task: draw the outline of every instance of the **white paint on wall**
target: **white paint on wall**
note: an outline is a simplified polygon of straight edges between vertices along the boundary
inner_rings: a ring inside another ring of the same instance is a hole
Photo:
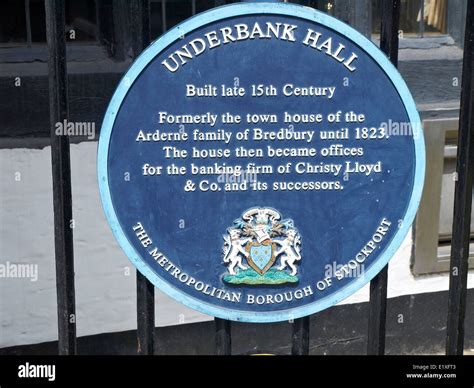
[[[0,278],[0,347],[36,343],[57,340],[57,332],[52,195],[50,147],[39,150],[31,149],[0,149],[0,262],[38,264],[38,280]],[[136,329],[136,313],[135,270],[117,244],[106,222],[100,201],[96,176],[96,162],[97,142],[86,142],[71,145],[72,176],[77,327],[77,336]],[[411,237],[408,236],[390,264],[388,297],[437,291],[448,290],[448,274],[426,276],[416,279],[410,272]],[[156,290],[156,326],[164,326],[208,320],[212,318],[189,309],[167,297]],[[368,285],[341,303],[356,303],[368,300]],[[474,275],[469,274],[469,287],[474,287]]]

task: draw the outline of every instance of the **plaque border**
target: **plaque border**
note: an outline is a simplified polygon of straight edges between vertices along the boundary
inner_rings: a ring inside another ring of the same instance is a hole
[[[405,82],[397,70],[382,51],[372,42],[353,28],[335,18],[311,8],[289,3],[237,3],[212,9],[192,17],[174,27],[152,43],[136,60],[130,67],[120,82],[109,104],[102,124],[98,147],[97,166],[99,189],[103,207],[109,225],[124,252],[137,269],[159,289],[169,296],[189,307],[205,314],[229,320],[249,322],[275,322],[289,320],[311,315],[337,304],[364,286],[384,268],[402,244],[410,229],[416,215],[422,192],[425,170],[425,153],[423,133],[420,118],[414,101]],[[108,180],[108,153],[110,139],[116,116],[130,88],[146,67],[158,54],[183,36],[202,26],[229,18],[256,14],[288,16],[318,23],[344,36],[357,45],[378,64],[394,85],[403,103],[412,126],[418,130],[413,137],[415,153],[415,172],[412,192],[403,221],[389,244],[364,274],[329,296],[299,307],[268,312],[239,311],[205,302],[183,292],[161,277],[146,263],[128,240],[117,218],[112,201]]]

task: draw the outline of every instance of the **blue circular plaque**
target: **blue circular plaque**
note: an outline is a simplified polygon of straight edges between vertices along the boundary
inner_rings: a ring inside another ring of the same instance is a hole
[[[129,259],[156,287],[189,307],[220,318],[253,322],[281,321],[309,315],[336,304],[368,283],[388,262],[403,241],[413,221],[421,195],[425,166],[423,137],[416,106],[402,78],[383,53],[375,45],[346,24],[309,8],[287,4],[259,4],[228,5],[193,17],[161,36],[134,62],[121,81],[109,105],[101,131],[98,153],[98,179],[105,213],[114,234]]]

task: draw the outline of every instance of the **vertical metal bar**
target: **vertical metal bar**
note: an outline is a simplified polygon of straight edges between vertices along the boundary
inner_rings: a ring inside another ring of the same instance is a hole
[[[387,298],[388,265],[370,282],[370,292],[369,313],[368,332],[367,353],[370,355],[383,355],[385,351],[386,316]],[[400,0],[383,0],[382,7],[381,34],[380,49],[388,55],[392,63],[397,67],[398,61],[398,35],[400,8]]]
[[[464,49],[463,62],[461,100],[457,163],[457,180],[455,184],[453,227],[453,235],[451,248],[450,279],[447,328],[446,355],[462,355],[464,346],[464,320],[465,316],[470,232],[472,201],[472,188],[474,179],[474,100],[473,96],[474,80],[474,0],[469,0],[467,8]]]
[[[309,328],[310,320],[309,316],[301,318],[297,319],[292,323],[292,342],[291,355],[309,355]]]
[[[400,0],[383,0],[382,6],[381,29],[381,35],[380,48],[389,58],[394,66],[398,66],[398,47],[399,41],[398,36],[400,13]]]
[[[153,284],[146,279],[138,270],[136,273],[137,299],[137,354],[142,355],[150,355],[154,353],[155,319],[155,290]],[[150,7],[149,0],[132,0],[130,3],[130,13],[132,33],[132,46],[133,56],[136,57],[150,44]]]
[[[150,4],[149,0],[130,0],[130,11],[132,34],[133,56],[136,57],[149,45],[151,40],[150,23]]]
[[[68,119],[68,107],[65,32],[65,7],[64,0],[45,0],[47,42],[49,50],[48,64],[49,82],[49,100],[51,135],[52,174],[53,190],[55,249],[58,322],[58,345],[59,355],[76,354],[76,329],[73,246],[73,230],[71,180],[69,140],[67,136],[55,135],[55,123],[64,121]]]
[[[192,0],[192,15],[195,15],[196,13],[196,0]]]
[[[150,355],[154,354],[155,310],[155,296],[154,294],[155,290],[153,284],[146,279],[141,273],[137,271],[136,283],[137,285],[137,354],[142,355]]]
[[[419,29],[420,37],[424,38],[424,26],[425,20],[424,16],[425,8],[424,0],[420,0],[420,12],[421,16],[420,20]]]
[[[166,8],[166,0],[162,0],[161,2],[162,10],[162,31],[163,33],[167,31],[167,25]]]
[[[216,336],[215,335],[216,341],[216,355],[231,355],[231,323],[230,321],[218,318],[215,318]]]
[[[370,283],[369,321],[368,326],[368,330],[367,353],[370,355],[383,355],[385,351],[386,311],[387,299],[387,293],[388,265],[382,269],[382,270]]]
[[[25,11],[25,16],[26,30],[27,46],[31,48],[32,42],[32,35],[31,26],[30,7],[30,0],[26,0],[24,1]]]
[[[100,43],[101,43],[101,35],[102,27],[100,15],[100,8],[99,1],[101,0],[94,0],[95,18],[95,22],[97,27],[95,31],[95,40]]]

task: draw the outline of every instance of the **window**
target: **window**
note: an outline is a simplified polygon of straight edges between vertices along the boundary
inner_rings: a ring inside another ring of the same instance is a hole
[[[30,46],[34,44],[44,44],[46,41],[46,34],[44,0],[3,0],[2,5],[2,12],[0,12],[0,45],[4,47],[25,46]],[[66,22],[67,40],[71,42],[84,42],[97,41],[97,25],[96,4],[94,0],[66,0]]]
[[[444,34],[446,33],[447,15],[447,0],[402,0],[400,6],[400,30],[405,38],[406,36],[421,37]],[[382,0],[372,0],[373,18],[373,33],[380,34],[380,25]]]
[[[415,247],[414,252],[414,261],[412,265],[412,271],[417,275],[439,272],[448,271],[451,247],[453,215],[455,174],[456,165],[458,119],[443,119],[439,120],[426,120],[423,124],[424,128],[426,151],[426,174],[422,197],[417,215],[414,238]],[[470,260],[470,267],[474,268],[474,233],[471,231]],[[471,217],[471,230],[474,231],[474,223]]]
[[[305,6],[311,7],[327,13],[334,16],[335,6],[335,0],[324,0],[326,1],[320,0],[290,0],[286,2],[294,3]]]
[[[186,19],[196,14],[222,5],[238,2],[237,0],[154,0],[150,0],[151,24],[151,34],[153,39],[154,39],[174,26]]]

